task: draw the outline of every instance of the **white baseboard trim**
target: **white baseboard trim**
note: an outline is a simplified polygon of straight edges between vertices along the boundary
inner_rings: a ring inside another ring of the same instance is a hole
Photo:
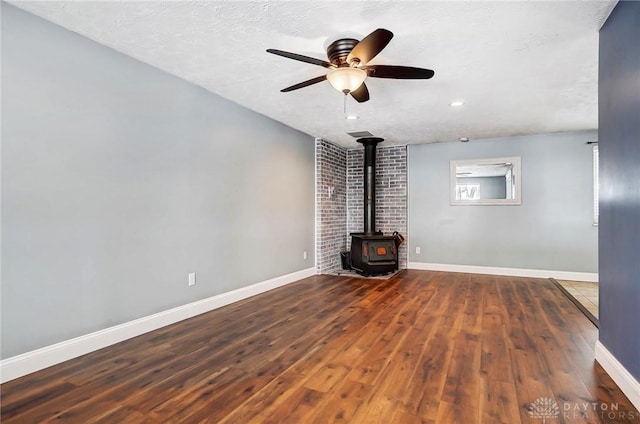
[[[598,273],[577,272],[549,270],[527,269],[480,266],[466,265],[444,264],[416,262],[408,262],[408,269],[468,273],[512,276],[538,278],[553,278],[566,280],[598,282]]]
[[[595,345],[595,358],[596,360],[610,376],[635,407],[640,411],[640,382],[634,378],[606,347],[598,340]]]
[[[118,325],[28,352],[0,361],[0,382],[3,383],[28,374],[140,335],[183,320],[294,282],[316,274],[316,268],[312,267],[220,294]]]

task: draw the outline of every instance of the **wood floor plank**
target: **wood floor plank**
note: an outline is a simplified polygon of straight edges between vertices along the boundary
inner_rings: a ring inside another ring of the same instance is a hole
[[[325,395],[314,390],[304,387],[300,387],[292,393],[291,396],[279,399],[273,412],[266,416],[264,423],[269,424],[291,423],[292,424],[309,422],[310,418],[313,414],[315,409],[320,403]]]
[[[433,320],[433,331],[424,345],[419,364],[407,386],[406,394],[402,398],[401,406],[409,413],[427,421],[436,419],[447,376],[447,371],[452,358],[456,339],[463,317],[461,312],[464,311],[464,303],[459,301],[462,295],[466,293],[468,277],[448,274],[440,274],[442,285],[430,303],[431,307],[428,312]],[[450,289],[457,286],[456,290]]]
[[[14,396],[4,396],[6,390],[3,390],[2,407],[2,420],[8,420],[13,419],[20,414],[24,414],[29,411],[33,405],[40,405],[45,404],[51,400],[60,398],[63,394],[72,392],[78,389],[78,387],[65,381],[56,379],[57,380],[51,380],[50,384],[42,386],[20,386],[26,395],[18,396],[21,391],[10,393]]]
[[[558,407],[553,423],[622,423],[640,420],[640,415],[593,358],[598,331],[550,280],[425,271],[404,271],[386,280],[331,276],[315,276],[186,320],[3,384],[0,391],[0,418],[3,423],[192,423],[376,423],[393,424],[524,423],[541,422],[536,402],[543,401]]]
[[[389,321],[381,320],[370,334],[376,338],[368,338],[365,345],[357,345],[361,353],[353,365],[353,369],[349,375],[349,378],[367,384],[374,384],[378,377],[388,364],[395,351],[407,335],[406,328],[400,318],[405,309],[413,305],[413,301],[407,300],[404,305],[398,307],[398,311]]]
[[[512,382],[506,382],[494,380],[490,378],[481,378],[481,396],[479,408],[479,419],[482,424],[517,424],[522,422],[520,415],[515,386]]]
[[[150,418],[141,413],[126,407],[120,407],[100,417],[93,420],[94,423],[99,424],[111,424],[115,423],[122,424],[154,424],[154,421]]]
[[[307,388],[319,392],[326,393],[330,391],[338,382],[342,381],[351,370],[351,368],[344,365],[333,363],[328,363],[320,368],[315,374],[311,375],[304,385]]]
[[[548,398],[556,400],[547,380],[548,372],[539,357],[537,351],[515,349],[510,351],[511,360],[515,389],[517,397],[517,401],[520,406],[520,417],[521,421],[526,423],[530,418],[528,411],[528,407],[539,398]]]
[[[440,401],[438,408],[438,414],[435,423],[451,423],[480,424],[479,417],[479,413],[478,409],[471,405],[465,404],[455,404],[445,401]]]
[[[390,398],[379,392],[373,391],[370,397],[364,401],[360,407],[350,419],[350,423],[359,424],[367,424],[371,423],[382,424],[386,424],[392,422],[399,408],[399,401]]]
[[[331,395],[323,406],[317,410],[313,416],[309,418],[308,423],[318,424],[339,423],[351,423],[355,414],[365,403],[371,397],[373,390],[372,386],[348,379],[345,379],[331,391]]]
[[[442,396],[442,400],[453,405],[472,405],[477,407],[478,402],[480,398],[481,374],[477,371],[480,370],[481,354],[481,347],[480,338],[474,334],[461,332],[456,338],[455,345],[446,378],[445,385]]]
[[[383,371],[380,377],[380,390],[388,397],[402,401],[407,393],[408,389],[408,384],[412,379],[416,373],[417,367],[421,365],[422,354],[425,349],[425,345],[433,333],[429,331],[415,329],[411,329],[399,348],[398,353],[392,357],[388,365]]]
[[[501,314],[492,313],[482,315],[481,350],[480,369],[482,374],[494,381],[511,382],[513,379],[509,357],[509,351],[507,337],[504,320]]]
[[[289,399],[302,385],[305,380],[304,376],[302,376],[291,370],[287,370],[249,397],[240,405],[235,408],[225,408],[227,415],[218,422],[221,424],[227,424],[251,422],[255,420],[262,420],[273,413],[283,399]]]

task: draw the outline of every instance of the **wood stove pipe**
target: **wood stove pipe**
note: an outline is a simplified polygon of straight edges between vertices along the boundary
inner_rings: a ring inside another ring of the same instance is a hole
[[[378,143],[384,141],[384,139],[375,137],[358,138],[357,142],[363,144],[364,148],[364,168],[363,172],[364,184],[364,235],[372,235],[376,234],[375,214],[375,209],[376,201],[375,197],[376,177],[375,173],[376,169],[376,147]]]

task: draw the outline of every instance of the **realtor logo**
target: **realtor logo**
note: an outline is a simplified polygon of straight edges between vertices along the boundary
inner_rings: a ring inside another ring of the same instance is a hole
[[[560,410],[556,401],[550,398],[541,397],[537,399],[532,403],[531,403],[527,409],[528,414],[534,418],[542,419],[542,423],[546,424],[546,420],[552,418],[557,418],[560,414]]]

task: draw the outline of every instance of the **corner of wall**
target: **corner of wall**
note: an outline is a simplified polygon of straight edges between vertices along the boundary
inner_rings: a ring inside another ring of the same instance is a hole
[[[622,391],[629,399],[638,411],[640,411],[640,382],[633,377],[628,371],[608,349],[599,341],[597,341],[595,347],[595,359],[609,375]]]
[[[340,252],[346,248],[344,237],[346,230],[346,193],[347,189],[346,166],[346,149],[320,138],[316,138],[316,262],[317,273],[329,273],[340,269]]]

